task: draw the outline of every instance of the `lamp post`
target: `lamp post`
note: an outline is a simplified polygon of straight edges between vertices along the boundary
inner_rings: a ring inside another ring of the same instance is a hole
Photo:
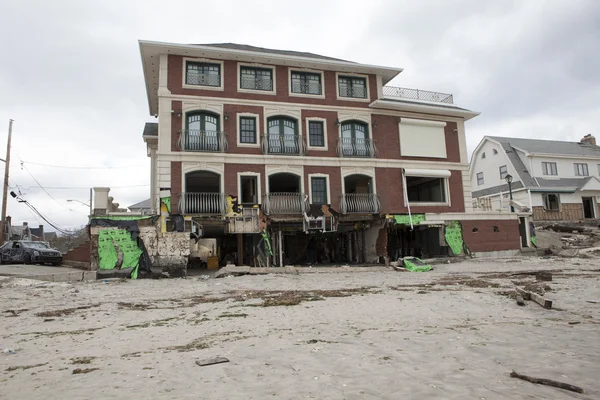
[[[509,198],[511,202],[510,209],[511,209],[511,213],[515,211],[513,206],[512,203],[513,198],[512,191],[512,181],[513,177],[509,174],[508,173],[505,177],[506,182],[508,183],[509,189]]]
[[[92,211],[91,206],[91,201],[90,204],[74,199],[68,199],[67,202],[77,202],[85,206],[90,208],[90,216]]]

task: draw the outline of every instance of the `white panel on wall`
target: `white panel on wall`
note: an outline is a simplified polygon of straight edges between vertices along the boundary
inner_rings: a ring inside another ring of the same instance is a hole
[[[399,126],[400,138],[401,156],[408,156],[442,158],[447,157],[444,129],[447,123],[443,122],[402,118]]]

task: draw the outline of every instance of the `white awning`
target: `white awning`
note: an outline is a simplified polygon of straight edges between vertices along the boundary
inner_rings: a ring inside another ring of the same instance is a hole
[[[427,177],[448,178],[451,176],[451,172],[448,170],[441,170],[421,169],[404,169],[405,176]]]

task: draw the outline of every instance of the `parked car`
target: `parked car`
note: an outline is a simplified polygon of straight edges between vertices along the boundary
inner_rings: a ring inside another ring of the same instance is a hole
[[[0,262],[5,263],[46,264],[58,265],[62,264],[62,254],[57,250],[53,249],[47,244],[43,242],[27,241],[9,241],[0,247]]]

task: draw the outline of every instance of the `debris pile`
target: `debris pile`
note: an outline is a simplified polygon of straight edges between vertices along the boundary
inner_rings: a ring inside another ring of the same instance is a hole
[[[600,229],[595,226],[586,226],[582,224],[571,223],[573,224],[557,224],[536,226],[536,237],[538,249],[545,250],[547,254],[552,254],[564,257],[571,257],[584,256],[596,250],[600,253]]]

